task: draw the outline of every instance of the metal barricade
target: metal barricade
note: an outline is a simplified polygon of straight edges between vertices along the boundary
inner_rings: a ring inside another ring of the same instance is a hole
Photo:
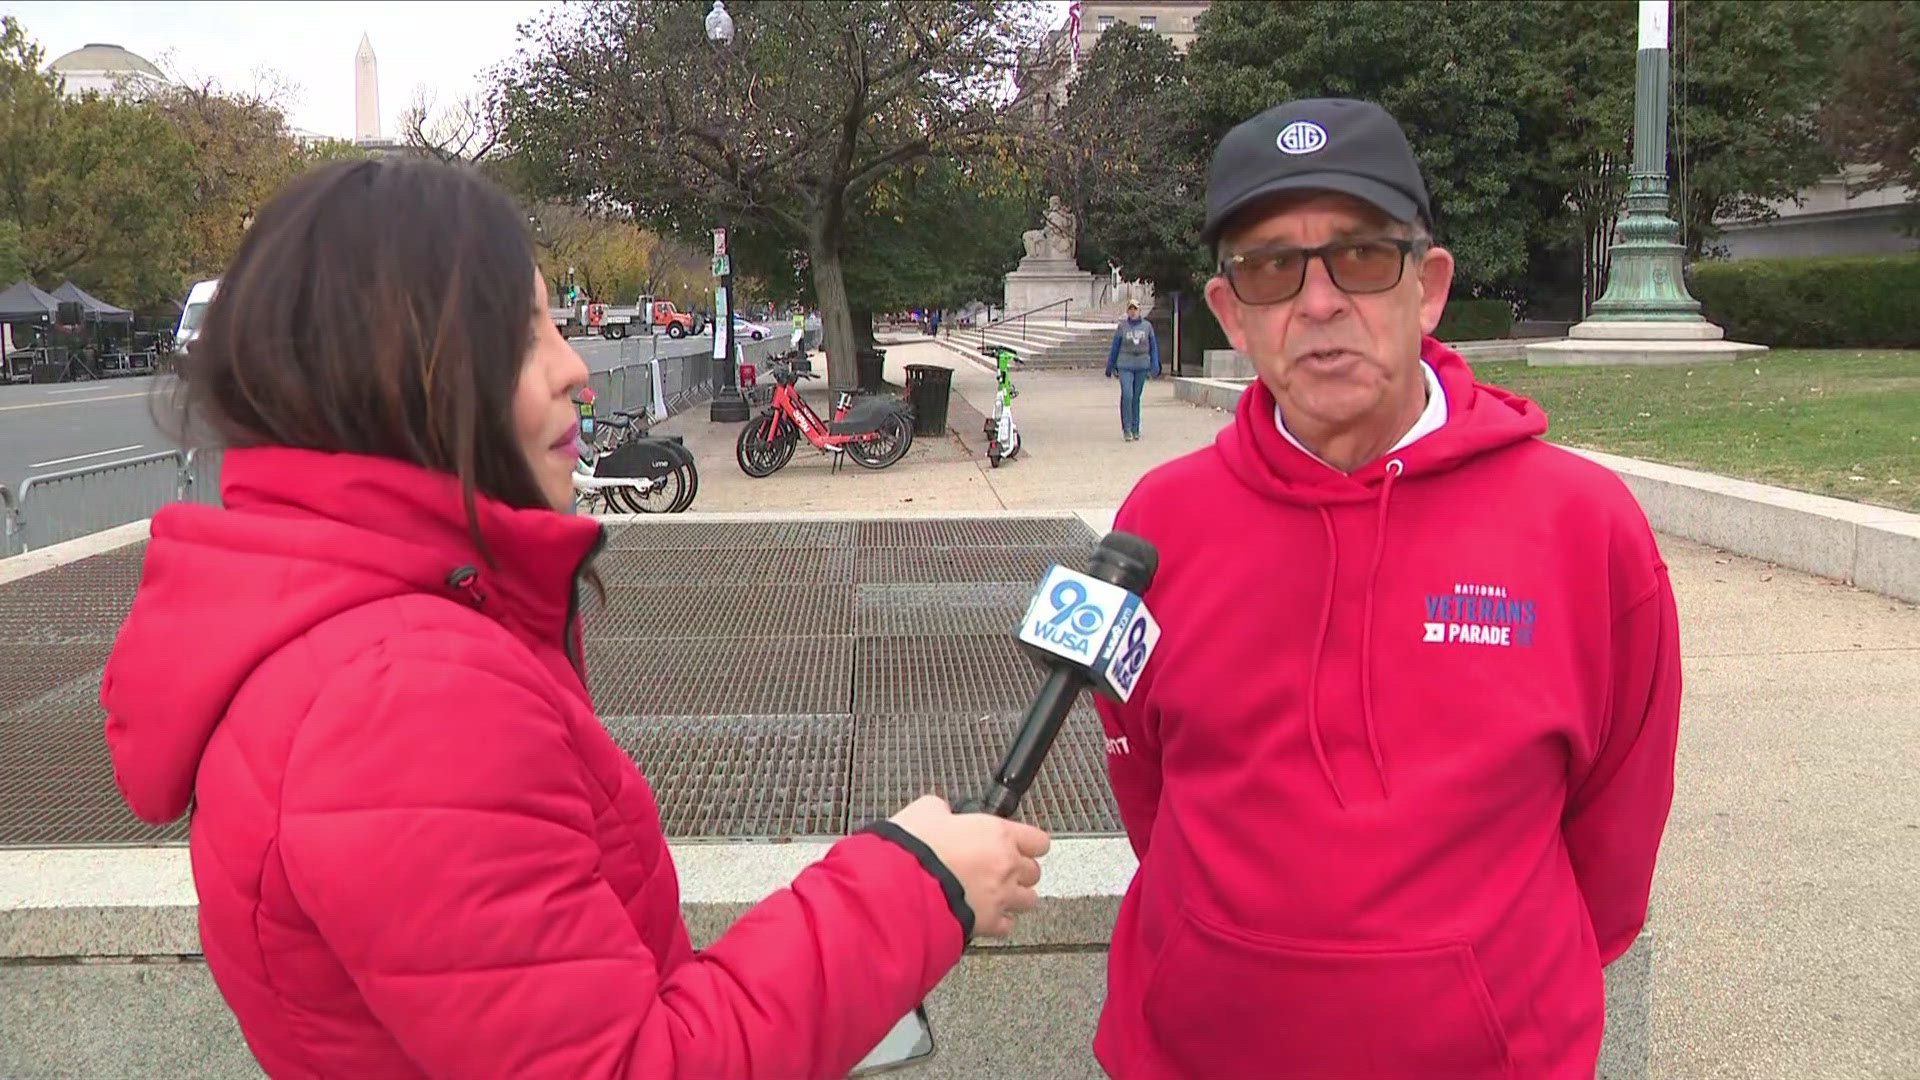
[[[642,361],[636,363],[622,364],[607,370],[590,373],[587,385],[593,392],[595,410],[605,416],[618,411],[655,416],[654,381],[653,368],[657,361]]]
[[[18,553],[18,533],[22,524],[19,518],[17,503],[13,494],[4,484],[0,484],[0,559]]]
[[[161,506],[180,500],[218,505],[222,451],[215,448],[161,452],[104,464],[30,477],[21,486],[17,496],[0,485],[0,557],[18,554],[151,517]]]
[[[14,544],[18,552],[81,537],[151,516],[159,507],[180,498],[187,469],[186,456],[178,450],[145,455],[105,464],[30,477],[21,486],[13,513],[18,520]]]
[[[659,362],[661,373],[660,390],[662,410],[657,414],[670,417],[711,396],[713,381],[713,361],[709,355],[703,352],[698,354],[662,358]]]
[[[185,455],[177,497],[181,501],[197,502],[212,505],[221,505],[220,482],[224,451],[218,447],[189,449]]]

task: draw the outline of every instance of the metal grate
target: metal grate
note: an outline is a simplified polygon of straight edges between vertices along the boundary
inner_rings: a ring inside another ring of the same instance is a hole
[[[1033,586],[1054,562],[1085,571],[1091,548],[1039,547],[962,547],[945,549],[881,548],[860,551],[856,568],[859,583],[1018,582]]]
[[[95,684],[111,650],[110,643],[90,643],[54,645],[0,644],[0,716],[64,684],[89,674],[94,676]]]
[[[3,722],[20,721],[54,721],[71,724],[103,725],[106,714],[99,701],[101,674],[96,671],[84,674],[45,693],[9,706],[0,706],[0,731],[4,730]]]
[[[864,636],[892,637],[916,635],[981,635],[1012,634],[1033,593],[1031,585],[1008,583],[914,583],[910,584],[867,584],[856,586],[855,604],[858,632]]]
[[[1042,680],[1041,668],[1018,648],[1009,635],[926,637],[859,638],[854,667],[853,713],[863,715],[1003,711],[1023,709]]]
[[[587,645],[587,661],[594,701],[602,715],[721,715],[838,714],[848,712],[854,650],[852,637],[782,637],[733,641],[725,639],[594,641]]]
[[[881,521],[861,521],[855,527],[855,543],[864,548],[888,547],[971,546],[979,547],[1052,546],[1092,546],[1099,538],[1078,518],[1017,518],[1013,519],[967,518]]]
[[[892,814],[915,798],[932,791],[952,801],[979,796],[1010,745],[1019,719],[1016,712],[863,716],[856,718],[852,754],[854,766],[848,809],[849,828]],[[1070,713],[1021,805],[1018,817],[1056,834],[1110,834],[1122,830],[1105,771],[1104,738],[1096,714],[1084,706]]]
[[[0,644],[111,643],[128,611],[140,579],[145,545],[141,544],[36,573],[0,587]],[[8,704],[0,698],[0,711]]]
[[[833,836],[844,834],[852,719],[841,715],[758,716],[740,715],[611,718],[607,729],[634,760],[653,788],[667,835],[672,838],[757,839]]]
[[[126,807],[114,785],[112,769],[101,727],[58,721],[9,721],[0,724],[0,847],[147,844],[184,841],[187,835],[186,818],[158,828],[137,820]]]
[[[747,638],[849,635],[854,631],[854,602],[847,585],[817,590],[805,597],[765,586],[703,585],[698,586],[610,587],[604,609],[593,599],[586,600],[585,632],[590,640],[674,638]]]
[[[854,558],[849,550],[823,548],[796,548],[788,549],[726,549],[610,550],[600,555],[595,564],[607,585],[775,584],[796,586],[852,582]]]
[[[679,521],[663,519],[628,525],[612,532],[609,538],[608,550],[719,549],[764,549],[790,547],[846,547],[852,544],[853,523],[796,521],[754,522]]]

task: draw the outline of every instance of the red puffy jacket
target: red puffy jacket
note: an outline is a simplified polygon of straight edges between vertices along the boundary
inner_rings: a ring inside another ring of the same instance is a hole
[[[794,1078],[844,1075],[959,959],[970,919],[928,851],[895,829],[852,835],[697,954],[681,919],[675,873],[648,783],[595,717],[581,673],[575,581],[602,538],[593,520],[479,500],[480,526],[497,566],[478,555],[452,478],[388,460],[261,447],[226,453],[223,508],[172,505],[155,516],[140,588],[102,680],[116,780],[132,809],[149,822],[174,819],[192,803],[191,854],[206,961],[256,1056],[272,1076],[418,1076]]]

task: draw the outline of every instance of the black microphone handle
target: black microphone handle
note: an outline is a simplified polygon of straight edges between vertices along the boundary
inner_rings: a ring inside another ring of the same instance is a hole
[[[964,813],[984,812],[1007,818],[1014,816],[1020,802],[1033,782],[1065,719],[1089,680],[1083,670],[1068,664],[1054,665],[1022,717],[1014,738],[985,795],[977,800],[965,800],[955,810]]]

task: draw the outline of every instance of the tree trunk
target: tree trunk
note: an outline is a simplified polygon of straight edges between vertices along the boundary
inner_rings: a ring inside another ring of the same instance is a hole
[[[839,234],[837,215],[829,215],[829,220],[816,226],[811,238],[810,260],[814,286],[821,309],[824,348],[827,354],[828,387],[833,390],[852,389],[858,385],[858,372],[855,353],[856,345],[841,258],[838,248]]]

